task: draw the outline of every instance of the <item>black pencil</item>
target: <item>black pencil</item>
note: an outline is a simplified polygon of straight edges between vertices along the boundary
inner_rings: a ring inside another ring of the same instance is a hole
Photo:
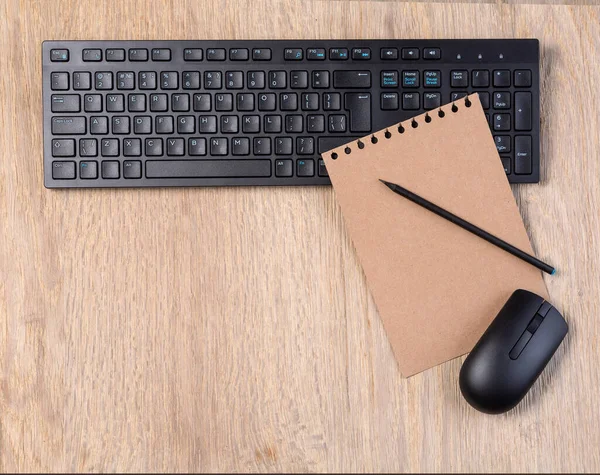
[[[526,253],[503,240],[470,223],[448,211],[398,185],[380,179],[380,181],[390,188],[394,192],[421,206],[483,239],[545,272],[552,275],[556,272],[555,268]]]

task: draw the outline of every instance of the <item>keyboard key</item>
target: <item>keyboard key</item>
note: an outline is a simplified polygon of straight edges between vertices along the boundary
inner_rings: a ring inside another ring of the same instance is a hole
[[[253,111],[255,107],[254,102],[254,94],[250,93],[238,93],[236,99],[236,107],[237,111],[245,112],[249,111]]]
[[[399,75],[398,71],[381,71],[381,88],[397,88],[399,85]]]
[[[328,122],[328,128],[329,132],[334,133],[342,133],[346,132],[346,116],[342,114],[333,114],[329,115]]]
[[[104,135],[108,134],[108,117],[103,117],[91,116],[90,119],[90,133],[94,135]]]
[[[419,71],[404,71],[402,72],[403,82],[403,87],[408,88],[415,88],[419,87],[419,75],[420,75]]]
[[[310,159],[299,159],[297,162],[297,175],[300,177],[310,177],[314,176],[314,160]]]
[[[468,87],[469,83],[468,76],[468,70],[455,70],[451,72],[451,87],[456,87],[463,88]]]
[[[291,137],[277,137],[275,140],[275,151],[276,155],[291,155],[293,150],[293,142]]]
[[[506,156],[502,156],[501,159],[504,170],[507,176],[511,174],[511,161],[510,157]]]
[[[234,48],[229,50],[229,57],[231,61],[247,61],[249,58],[249,50],[245,48]]]
[[[290,71],[290,87],[293,89],[304,89],[308,87],[308,71]]]
[[[511,75],[509,70],[496,70],[493,74],[493,87],[510,87],[511,83]]]
[[[110,61],[120,62],[125,61],[125,50],[123,49],[107,49],[106,52],[106,61],[112,62]]]
[[[80,179],[98,179],[98,163],[95,161],[81,161],[79,167],[80,174],[79,172]]]
[[[362,138],[358,136],[344,136],[342,137],[320,137],[318,145],[318,153],[321,154],[357,139]]]
[[[171,59],[171,50],[167,48],[159,48],[155,49],[152,49],[152,60],[155,61],[170,61]]]
[[[177,134],[191,134],[195,133],[195,116],[179,116],[177,122]],[[223,116],[222,118],[229,117],[227,116]],[[235,116],[236,121],[238,116]]]
[[[55,72],[51,74],[51,90],[69,90],[69,73],[65,72]]]
[[[202,61],[203,57],[203,50],[199,48],[186,48],[188,49],[184,49],[184,60],[187,61]]]
[[[79,139],[79,155],[82,157],[96,157],[98,154],[97,143],[97,139]]]
[[[75,162],[71,161],[53,161],[52,164],[52,178],[56,180],[62,180],[75,179],[76,170],[75,169]]]
[[[151,94],[150,97],[150,112],[163,112],[168,110],[168,98],[167,94]]]
[[[184,71],[182,74],[182,89],[200,89],[200,71]]]
[[[185,112],[189,111],[190,107],[189,100],[189,94],[172,94],[171,99],[171,107],[172,111],[177,112]]]
[[[415,92],[410,93],[404,93],[403,95],[402,110],[418,110],[420,107],[420,102],[419,93]]]
[[[296,152],[301,155],[312,155],[315,153],[314,142],[314,137],[298,137],[296,141]]]
[[[522,131],[528,131],[532,129],[532,113],[531,109],[532,105],[532,94],[529,92],[515,92],[514,98],[515,104],[515,130]],[[515,164],[515,171],[517,169]]]
[[[78,90],[91,90],[91,72],[73,72],[73,89]]]
[[[532,174],[532,141],[531,136],[515,136],[514,142],[515,150],[515,165],[514,170],[515,174]]]
[[[225,61],[226,57],[226,50],[223,48],[211,48],[206,50],[206,59],[209,61]]]
[[[242,133],[260,133],[260,116],[256,115],[243,115],[242,118]]]
[[[228,138],[211,138],[210,141],[210,155],[215,156],[222,156],[227,155],[228,143]]]
[[[437,88],[441,87],[441,71],[424,71],[424,82],[423,86],[427,88]]]
[[[323,48],[308,48],[306,56],[307,56],[307,60],[325,60],[325,49]]]
[[[307,125],[306,130],[310,133],[320,133],[325,131],[325,119],[324,115],[307,115]]]
[[[169,90],[178,88],[178,73],[173,71],[169,72],[164,72],[164,71],[160,73],[160,83],[161,89]]]
[[[450,101],[453,102],[457,101],[465,97],[467,97],[468,93],[466,92],[452,92],[450,96]]]
[[[251,160],[247,159],[237,160],[191,160],[148,160],[146,163],[146,178],[209,178],[262,177],[266,178],[271,176],[271,160]]]
[[[152,118],[149,116],[136,116],[133,121],[134,123],[134,131],[135,135],[148,134],[152,133]]]
[[[53,62],[68,62],[69,60],[69,50],[67,49],[52,49],[50,53],[50,60]]]
[[[222,89],[222,73],[217,71],[206,71],[204,74],[204,85],[205,89]]]
[[[238,116],[230,115],[222,115],[221,118],[221,125],[220,129],[221,133],[228,134],[238,133],[239,128],[238,121]],[[183,133],[182,131],[178,133]],[[193,116],[192,119],[193,122]],[[190,133],[192,132],[187,132]]]
[[[511,105],[511,101],[510,92],[495,92],[493,95],[494,99],[493,106],[496,109],[510,109]]]
[[[51,118],[51,130],[53,135],[82,135],[86,133],[86,117],[55,117],[57,116]]]
[[[75,156],[75,139],[53,139],[52,142],[52,157],[71,157]]]
[[[141,166],[142,167],[141,161],[133,160],[135,161],[123,161],[123,175],[125,179],[140,179],[142,176]]]
[[[302,96],[301,106],[302,110],[307,111],[315,111],[319,109],[319,94],[315,93],[303,93]]]
[[[319,159],[318,162],[318,176],[321,177],[327,177],[329,176],[326,168],[325,163],[323,159]]]
[[[190,138],[188,141],[188,151],[189,155],[194,156],[204,156],[207,154],[206,143],[206,138]]]
[[[136,138],[123,139],[123,156],[141,156],[141,139]]]
[[[168,138],[167,141],[167,156],[183,156],[185,152],[185,143],[184,139],[180,138]],[[227,140],[225,139],[216,139],[219,140]]]
[[[380,106],[382,110],[399,110],[399,98],[398,93],[381,93],[381,104]]]
[[[252,52],[252,59],[256,61],[267,61],[271,60],[272,54],[272,53],[271,49],[267,48],[255,48]]]
[[[423,108],[426,110],[430,110],[438,108],[441,106],[441,94],[437,92],[432,93],[428,92],[423,94]]]
[[[265,133],[281,133],[282,127],[282,117],[278,115],[266,115],[264,118],[264,129]]]
[[[477,93],[478,95],[483,109],[486,110],[490,108],[490,96],[489,92],[485,91],[487,92],[479,92]]]
[[[472,86],[477,88],[482,87],[489,87],[490,82],[489,79],[489,71],[485,70],[474,70],[472,73]]]
[[[243,88],[243,72],[239,71],[227,71],[226,74],[226,89],[239,89]]]
[[[215,110],[221,112],[228,112],[233,110],[233,95],[228,93],[226,94],[215,94]]]
[[[113,90],[113,77],[112,72],[95,72],[95,89],[100,90]]]
[[[345,110],[349,111],[350,132],[371,132],[371,93],[345,93]]]
[[[102,61],[102,50],[100,49],[84,49],[82,53],[82,57],[83,61],[88,62],[97,62]]]
[[[361,71],[334,71],[333,82],[334,88],[370,88],[371,84],[371,72],[363,70]]]
[[[420,55],[420,52],[418,48],[402,48],[402,59],[405,60],[415,60],[419,59]]]
[[[152,90],[156,89],[157,79],[157,73],[149,71],[147,72],[140,72],[138,79],[139,88],[145,90]]]
[[[507,153],[511,151],[511,137],[508,135],[498,135],[494,136],[494,140],[497,149],[500,154],[505,153]]]
[[[511,123],[510,122],[510,114],[494,114],[493,127],[495,131],[506,131],[510,130]]]
[[[288,61],[299,61],[303,59],[303,49],[301,48],[286,48],[284,51],[284,59]]]
[[[441,57],[441,52],[440,48],[424,48],[423,53],[423,59],[428,60],[439,60]]]
[[[276,160],[275,165],[275,175],[278,177],[291,177],[293,174],[293,161],[288,159],[283,160]]]
[[[85,112],[100,112],[103,110],[102,97],[100,94],[86,94],[84,97],[84,108]]]
[[[80,112],[80,96],[77,94],[68,94],[64,95],[51,95],[51,111],[60,113],[63,112]]]
[[[347,48],[331,48],[329,52],[329,56],[330,60],[347,60],[349,57],[349,52]]]
[[[271,155],[271,139],[266,137],[258,137],[253,139],[253,151],[254,155]]]
[[[101,174],[103,179],[116,179],[120,178],[120,169],[118,161],[102,161],[101,166]]]
[[[276,95],[273,93],[267,93],[258,95],[258,111],[274,111],[276,108]],[[281,94],[281,110],[297,110],[296,102],[297,98],[296,94]],[[294,100],[293,105],[289,105],[292,100]]]
[[[383,60],[397,60],[398,58],[398,49],[396,48],[381,48],[380,53],[380,58]]]
[[[303,132],[303,115],[285,115],[285,131],[288,133],[299,133]]]
[[[124,90],[129,90],[134,89],[135,85],[135,72],[119,72],[117,75],[117,89]]]
[[[514,73],[514,83],[515,87],[531,87],[532,83],[532,75],[531,70],[516,70]]]
[[[341,109],[341,94],[336,92],[337,93],[323,93],[323,109],[326,111],[337,111]]]
[[[265,72],[261,71],[249,71],[247,74],[247,87],[250,89],[263,89],[265,86]]]
[[[145,140],[145,156],[163,156],[163,140],[160,138],[149,138]]]
[[[130,133],[130,120],[129,116],[112,116],[112,135],[125,135]]]
[[[269,78],[269,87],[272,89],[281,89],[286,88],[286,71],[270,71],[268,76]]]
[[[211,111],[211,94],[193,94],[193,110],[197,112],[207,112]]]
[[[129,49],[128,55],[129,57],[129,61],[135,62],[138,61],[148,61],[148,50],[143,48],[139,49]]]
[[[119,156],[119,139],[102,139],[101,142],[101,156],[105,157]]]
[[[124,112],[125,108],[124,101],[124,96],[121,94],[110,94],[106,96],[106,108],[107,112]]]
[[[315,89],[320,89],[329,88],[329,80],[330,76],[329,71],[312,71],[312,87]]]
[[[217,133],[217,120],[216,116],[199,116],[198,121],[198,130],[200,134]],[[170,131],[166,133],[171,133]]]
[[[371,52],[370,48],[353,48],[352,51],[352,59],[355,60],[370,60],[371,58]]]
[[[249,155],[250,151],[250,142],[249,138],[245,137],[237,138],[232,139],[232,155]]]

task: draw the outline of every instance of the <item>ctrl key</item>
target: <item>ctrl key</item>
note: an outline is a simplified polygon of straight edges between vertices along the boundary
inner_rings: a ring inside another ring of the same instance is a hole
[[[52,178],[56,180],[62,180],[75,179],[76,175],[75,166],[76,165],[74,161],[53,161],[52,164]]]

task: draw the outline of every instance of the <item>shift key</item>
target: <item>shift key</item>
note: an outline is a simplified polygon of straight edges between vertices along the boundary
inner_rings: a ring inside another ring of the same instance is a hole
[[[52,135],[81,135],[86,133],[86,117],[52,117]]]

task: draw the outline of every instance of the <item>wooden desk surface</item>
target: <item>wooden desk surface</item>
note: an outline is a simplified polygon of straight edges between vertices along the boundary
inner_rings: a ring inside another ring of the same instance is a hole
[[[223,471],[600,471],[600,344],[600,177],[598,105],[600,101],[600,8],[592,6],[398,3],[391,1],[174,1],[5,0],[0,7],[0,392],[0,469],[4,471]],[[558,267],[559,275],[545,279],[553,300],[572,326],[567,340],[521,407],[505,416],[489,417],[472,410],[462,399],[457,386],[460,358],[405,381],[401,378],[330,188],[295,188],[96,190],[49,191],[42,186],[40,44],[43,39],[265,38],[423,37],[538,37],[541,42],[543,183],[513,188],[537,253]]]

